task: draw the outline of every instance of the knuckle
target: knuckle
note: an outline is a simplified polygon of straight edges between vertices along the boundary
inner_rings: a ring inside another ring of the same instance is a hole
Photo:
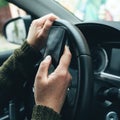
[[[44,27],[43,27],[42,31],[43,35],[44,33],[48,33],[49,29],[50,29],[51,25],[48,21]]]
[[[52,22],[49,21],[49,23],[48,21],[45,28],[48,30],[49,30],[50,26],[51,28]]]
[[[32,23],[33,26],[36,26],[38,24],[37,20],[33,20]]]
[[[62,70],[60,73],[61,78],[66,78],[67,75],[67,71],[66,70]]]
[[[55,15],[53,13],[49,13],[51,14],[48,14],[48,19],[49,19]]]
[[[60,78],[61,76],[61,78],[64,82],[64,84],[69,85],[71,82],[72,78],[68,71],[64,72],[66,71],[62,72]]]
[[[40,65],[41,69],[45,67],[46,66],[46,62],[47,61],[43,60]]]
[[[40,34],[41,39],[45,39],[46,35],[45,31],[43,29]]]
[[[35,80],[41,80],[42,79],[42,75],[41,74],[37,74],[35,78]]]
[[[34,25],[36,21],[37,20],[33,20],[31,24]]]
[[[71,59],[72,55],[70,51],[68,51],[67,54]]]

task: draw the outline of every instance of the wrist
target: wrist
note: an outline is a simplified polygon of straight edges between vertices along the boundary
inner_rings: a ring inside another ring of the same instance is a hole
[[[41,44],[39,40],[33,40],[35,41],[32,40],[28,40],[27,38],[27,43],[34,49],[38,51],[39,51],[43,48],[42,43]]]
[[[52,109],[57,113],[59,114],[61,110],[60,104],[59,106],[57,105],[58,103],[55,104],[55,101],[53,104],[51,103],[46,104],[48,103],[40,103],[36,102],[36,105],[39,106],[40,105],[41,106],[45,106]]]
[[[26,41],[25,41],[19,50],[16,50],[15,53],[18,57],[19,56],[20,59],[22,55],[23,56],[22,59],[23,57],[28,59],[25,59],[28,61],[29,60],[30,63],[35,64],[41,57],[42,59],[42,54],[40,53],[41,52],[35,49]]]
[[[53,118],[57,120],[61,120],[61,118],[60,114],[59,114],[52,109],[48,107],[41,105],[35,105],[33,108],[32,118],[36,118],[34,119],[39,118],[45,118],[47,116],[48,119],[49,117],[49,120],[53,120]]]

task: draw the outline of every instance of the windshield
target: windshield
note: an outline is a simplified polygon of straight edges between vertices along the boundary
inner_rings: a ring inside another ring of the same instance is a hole
[[[81,20],[98,20],[115,21],[120,21],[120,0],[54,0],[63,6],[64,7],[71,12]]]

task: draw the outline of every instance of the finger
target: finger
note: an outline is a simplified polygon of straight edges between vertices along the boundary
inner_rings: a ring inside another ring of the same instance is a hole
[[[51,13],[52,14],[48,14],[36,20],[40,26],[44,26],[45,22],[48,20],[52,22],[53,22],[57,19],[59,18],[55,15]]]
[[[37,72],[37,75],[36,76],[41,78],[41,77],[46,79],[46,78],[48,75],[48,70],[51,63],[51,56],[50,55],[46,56],[46,57],[41,63]]]
[[[53,23],[53,21],[50,21],[49,19],[47,20],[46,21],[41,32],[43,33],[41,34],[46,34],[49,30],[51,27]]]
[[[46,21],[44,22],[43,31],[43,32],[47,32],[49,30],[53,23],[58,17],[53,14],[50,14],[46,16]]]
[[[47,15],[47,19],[48,19],[53,22],[57,19],[58,19],[60,18],[52,13]]]
[[[49,18],[47,19],[46,20],[43,26],[42,25],[42,29],[41,30],[40,28],[39,37],[40,35],[42,39],[48,38],[47,37],[48,33],[53,23],[56,18],[56,16],[55,16],[51,14],[47,16]],[[41,28],[41,26],[39,27]]]
[[[63,67],[67,69],[68,69],[69,65],[71,61],[71,57],[72,57],[71,53],[68,47],[66,45],[64,51],[64,52],[62,56],[61,57],[58,67]]]
[[[72,78],[72,75],[68,72],[67,78],[69,85],[68,83],[68,87],[70,87]]]

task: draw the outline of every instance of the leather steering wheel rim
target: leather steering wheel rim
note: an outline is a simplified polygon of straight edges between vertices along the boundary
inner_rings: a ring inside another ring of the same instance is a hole
[[[67,30],[67,35],[69,36],[69,40],[73,43],[75,48],[74,48],[77,52],[76,54],[78,62],[78,75],[77,88],[75,100],[74,106],[72,112],[73,113],[70,113],[66,111],[65,113],[66,115],[63,114],[63,120],[68,120],[66,119],[73,120],[88,120],[89,113],[90,113],[89,111],[92,99],[93,89],[92,71],[92,65],[90,53],[88,45],[84,36],[80,30],[74,25],[65,20],[64,20],[61,19],[54,22],[53,26],[62,26],[66,28]],[[63,108],[64,110],[64,105]]]

